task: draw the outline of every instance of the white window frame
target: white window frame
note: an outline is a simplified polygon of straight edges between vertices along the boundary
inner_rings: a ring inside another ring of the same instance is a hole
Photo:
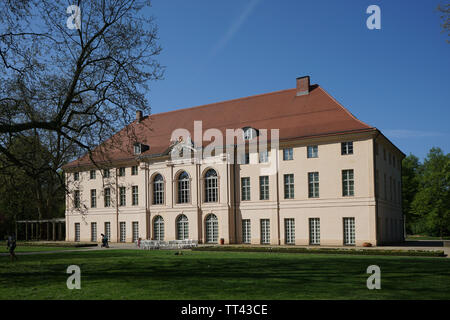
[[[120,237],[119,241],[122,242],[126,242],[126,222],[120,222],[119,225],[120,233]]]
[[[76,242],[80,242],[80,223],[75,223],[74,226],[75,230],[75,234],[74,241]]]
[[[156,240],[163,241],[164,239],[164,220],[162,216],[158,215],[158,216],[154,218],[153,223],[153,239]]]
[[[260,219],[261,235],[261,244],[270,244],[270,219]]]
[[[209,214],[206,218],[205,221],[205,225],[206,233],[205,231],[206,237],[206,243],[217,243],[218,241],[218,220],[217,216],[213,214]]]
[[[132,186],[132,205],[134,206],[138,206],[139,204],[139,193],[138,186]]]
[[[91,242],[97,242],[97,222],[91,222]]]
[[[183,171],[178,177],[177,182],[178,189],[177,196],[177,203],[180,204],[190,203],[190,178],[187,172]],[[180,175],[184,175],[183,179]]]
[[[126,206],[126,187],[119,187],[119,206]]]
[[[343,219],[344,233],[344,237],[343,242],[344,240],[344,245],[355,245],[356,232],[355,227],[355,218],[353,217],[344,217]]]
[[[293,149],[292,147],[290,148],[284,148],[283,151],[283,161],[288,161],[293,160]]]
[[[320,245],[320,218],[309,218],[309,227],[310,241],[310,245]]]
[[[259,177],[260,191],[260,200],[269,200],[270,195],[269,192],[269,176],[261,176]]]
[[[311,146],[307,146],[307,158],[318,158],[318,145],[309,145]]]
[[[104,206],[106,207],[110,207],[111,205],[111,190],[109,187],[104,189]]]
[[[346,142],[342,142],[341,145],[341,155],[352,155],[353,153],[353,141],[348,141]]]
[[[294,175],[295,174],[284,174],[284,199],[294,199],[295,197]]]
[[[319,198],[320,194],[319,189],[320,187],[319,172],[308,172],[308,198]]]
[[[152,204],[155,205],[160,205],[164,204],[165,196],[164,194],[165,190],[165,185],[163,176],[160,174],[158,174],[154,176],[153,181],[153,197]]]
[[[251,242],[251,220],[249,219],[243,219],[242,222],[242,242],[245,244],[250,244]]]
[[[350,197],[354,196],[354,170],[352,169],[345,169],[347,170],[342,170],[342,189],[343,193],[342,193],[344,197]]]
[[[133,237],[132,240],[134,244],[139,238],[139,222],[137,221],[133,221],[132,224],[132,235]]]
[[[241,201],[250,201],[251,199],[251,192],[250,181],[250,177],[242,177],[241,180]]]
[[[176,237],[177,235],[177,240],[184,240],[189,239],[189,222],[187,216],[183,214],[179,215],[181,216],[178,216],[176,221],[177,225],[177,232]]]
[[[217,172],[213,169],[209,169],[205,174],[204,182],[205,184],[205,202],[209,203],[214,202],[218,202],[218,191],[219,193],[218,184],[218,179]]]
[[[96,208],[97,206],[97,194],[96,189],[91,189],[90,192],[91,208]]]
[[[284,219],[285,229],[285,244],[290,245],[294,245],[295,243],[295,219],[293,218],[286,218]]]

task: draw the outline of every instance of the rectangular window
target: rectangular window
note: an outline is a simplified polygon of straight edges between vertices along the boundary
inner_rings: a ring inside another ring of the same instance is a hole
[[[394,155],[393,156],[393,166],[395,169],[396,165],[396,159]]]
[[[104,168],[103,173],[104,178],[110,178],[110,169],[105,169]]]
[[[268,219],[262,219],[260,220],[261,228],[261,244],[270,244],[270,220]]]
[[[121,177],[125,176],[125,167],[121,167],[120,166],[118,175]]]
[[[126,188],[124,187],[120,187],[119,190],[119,205],[122,206],[126,206]]]
[[[96,242],[97,240],[97,223],[95,222],[91,222],[91,242]]]
[[[111,192],[110,188],[105,188],[104,191],[104,206],[106,207],[110,207],[111,203]]]
[[[293,148],[287,148],[283,149],[283,159],[284,161],[293,160]]]
[[[260,200],[268,200],[269,198],[269,177],[267,176],[261,176],[259,177],[260,183]]]
[[[392,162],[392,155],[389,151],[389,164],[393,163]]]
[[[131,169],[131,175],[138,175],[138,166],[136,165],[134,166],[132,166]]]
[[[307,146],[307,158],[318,158],[318,146],[316,145],[312,146]]]
[[[353,154],[353,142],[342,142],[341,145],[341,155],[348,155]]]
[[[105,235],[108,241],[110,241],[111,237],[111,227],[110,222],[105,222]]]
[[[319,245],[320,243],[320,219],[318,218],[311,218],[309,219],[310,243],[312,245]]]
[[[317,172],[312,172],[308,173],[308,197],[311,198],[318,198],[319,196],[319,173]]]
[[[74,241],[76,242],[80,242],[80,223],[75,223],[75,237]]]
[[[374,142],[375,148],[375,154],[377,157],[379,153],[378,144],[378,143]]]
[[[132,186],[132,205],[138,205],[138,201],[139,197],[138,192],[138,186]]]
[[[355,245],[355,218],[351,217],[353,218],[345,218],[343,219],[344,225],[344,245]]]
[[[79,181],[79,172],[75,172],[74,175],[74,181]]]
[[[400,181],[397,182],[398,186],[398,203],[401,203],[402,197],[402,193]]]
[[[385,173],[384,176],[384,199],[387,200],[387,178]]]
[[[245,219],[243,220],[242,221],[242,241],[247,244],[251,243],[251,232],[250,219]]]
[[[120,222],[120,242],[125,242],[126,240],[126,222]]]
[[[96,179],[96,170],[90,170],[90,178],[91,180]]]
[[[91,200],[91,208],[95,208],[97,207],[96,190],[97,189],[92,189],[90,190]]]
[[[241,201],[249,201],[250,199],[250,178],[248,177],[244,177],[242,178],[241,179]]]
[[[342,170],[342,182],[343,192],[343,196],[354,196],[354,173],[353,169],[349,169],[351,170]]]
[[[287,199],[294,199],[294,174],[285,174],[284,177],[284,198]]]
[[[138,241],[139,237],[139,223],[137,222],[133,222],[132,225],[133,242],[133,243],[137,241]]]
[[[269,154],[268,150],[266,150],[259,153],[259,163],[266,163],[268,162]]]
[[[295,244],[295,220],[292,218],[286,218],[288,219],[284,219],[285,229],[285,244]]]
[[[74,193],[74,207],[76,208],[80,208],[80,192],[79,190],[75,190]]]
[[[383,158],[385,162],[386,160],[386,150],[387,149],[383,148]]]

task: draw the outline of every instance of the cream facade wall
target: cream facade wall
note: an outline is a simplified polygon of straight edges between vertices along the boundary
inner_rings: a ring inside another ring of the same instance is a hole
[[[221,239],[226,243],[242,243],[244,239],[243,220],[249,221],[250,227],[245,230],[251,244],[261,244],[261,219],[269,219],[270,245],[286,244],[285,219],[294,219],[294,245],[309,245],[311,241],[310,218],[320,218],[320,245],[340,246],[344,244],[344,218],[354,218],[354,244],[358,246],[366,242],[376,245],[403,240],[400,191],[396,190],[396,196],[391,200],[395,188],[385,190],[388,196],[384,200],[384,182],[378,177],[387,175],[388,185],[391,177],[399,189],[401,178],[400,166],[390,165],[388,160],[384,161],[382,148],[386,148],[396,159],[401,161],[402,154],[386,140],[366,133],[341,135],[330,137],[282,142],[278,151],[271,152],[270,159],[276,170],[268,171],[268,164],[258,162],[258,153],[250,153],[250,164],[233,164],[222,160],[227,157],[220,155],[211,163],[178,163],[166,157],[156,158],[141,158],[133,162],[119,164],[111,170],[111,178],[103,179],[99,169],[94,180],[89,179],[89,168],[79,168],[65,172],[70,192],[67,197],[66,224],[66,240],[71,241],[75,239],[75,223],[80,223],[80,241],[91,241],[91,222],[97,222],[97,240],[103,232],[105,222],[111,222],[111,242],[120,241],[119,222],[126,222],[126,243],[137,239],[132,229],[133,222],[138,222],[138,237],[145,239],[154,239],[155,218],[160,217],[164,218],[164,241],[177,239],[177,218],[184,214],[188,220],[188,237],[203,243],[207,242],[207,219],[211,214],[218,218],[217,243]],[[208,169],[213,169],[217,172],[218,200],[212,203],[205,202],[205,174]],[[190,202],[181,204],[177,203],[178,175],[183,171],[188,172],[190,184]],[[164,204],[153,205],[153,178],[160,173],[164,179]],[[350,170],[354,173],[354,196],[343,196],[342,183],[342,170]],[[319,198],[308,197],[308,172],[319,172]],[[294,199],[284,199],[284,174],[292,174],[294,178]],[[262,174],[269,176],[269,200],[260,200],[259,178]],[[244,176],[250,178],[250,200],[241,201],[242,190],[241,181]],[[118,196],[115,189],[121,186],[126,187],[126,206],[117,206]],[[73,190],[80,190],[81,200],[86,207],[73,209]],[[104,208],[103,189],[110,185],[112,204],[109,208]],[[341,155],[341,142],[353,141],[353,154]],[[307,158],[308,145],[318,145],[318,158]],[[90,208],[90,189],[97,189],[97,208]],[[133,185],[139,188],[139,205],[131,205]],[[293,160],[283,160],[283,148],[293,148]],[[126,177],[117,177],[117,167],[126,166]],[[131,165],[139,165],[138,175],[131,176]],[[74,170],[80,171],[80,182],[73,181]]]

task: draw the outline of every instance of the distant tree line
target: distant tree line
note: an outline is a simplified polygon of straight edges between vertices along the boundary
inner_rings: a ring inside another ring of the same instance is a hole
[[[403,212],[406,217],[406,230],[408,234],[422,234],[441,237],[450,235],[450,153],[445,154],[440,148],[431,148],[422,164],[417,157],[411,154],[404,159],[402,163],[402,200]]]

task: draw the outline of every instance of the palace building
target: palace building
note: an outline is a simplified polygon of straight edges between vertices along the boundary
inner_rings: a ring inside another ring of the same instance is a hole
[[[309,76],[297,78],[296,88],[146,116],[137,111],[135,121],[93,151],[94,162],[86,155],[64,166],[68,192],[66,198],[66,241],[100,241],[100,234],[104,232],[112,242],[133,242],[138,239],[171,240],[188,239],[197,240],[201,243],[340,246],[347,245],[361,246],[365,242],[380,245],[404,240],[404,223],[401,204],[401,162],[405,155],[377,129],[359,120],[333,98],[320,85],[311,85]],[[208,137],[200,145],[188,139],[172,139],[175,129],[185,129],[194,137],[194,122],[200,122],[204,133],[210,128],[226,136],[226,130],[241,129],[245,154],[236,162],[239,142],[233,141],[223,153],[215,153],[207,159],[195,160],[195,151],[212,143]],[[260,133],[278,129],[279,143],[274,149],[275,139],[269,140],[267,150],[249,148],[252,142],[260,137]],[[182,152],[193,161],[182,161],[173,158],[173,154]]]

